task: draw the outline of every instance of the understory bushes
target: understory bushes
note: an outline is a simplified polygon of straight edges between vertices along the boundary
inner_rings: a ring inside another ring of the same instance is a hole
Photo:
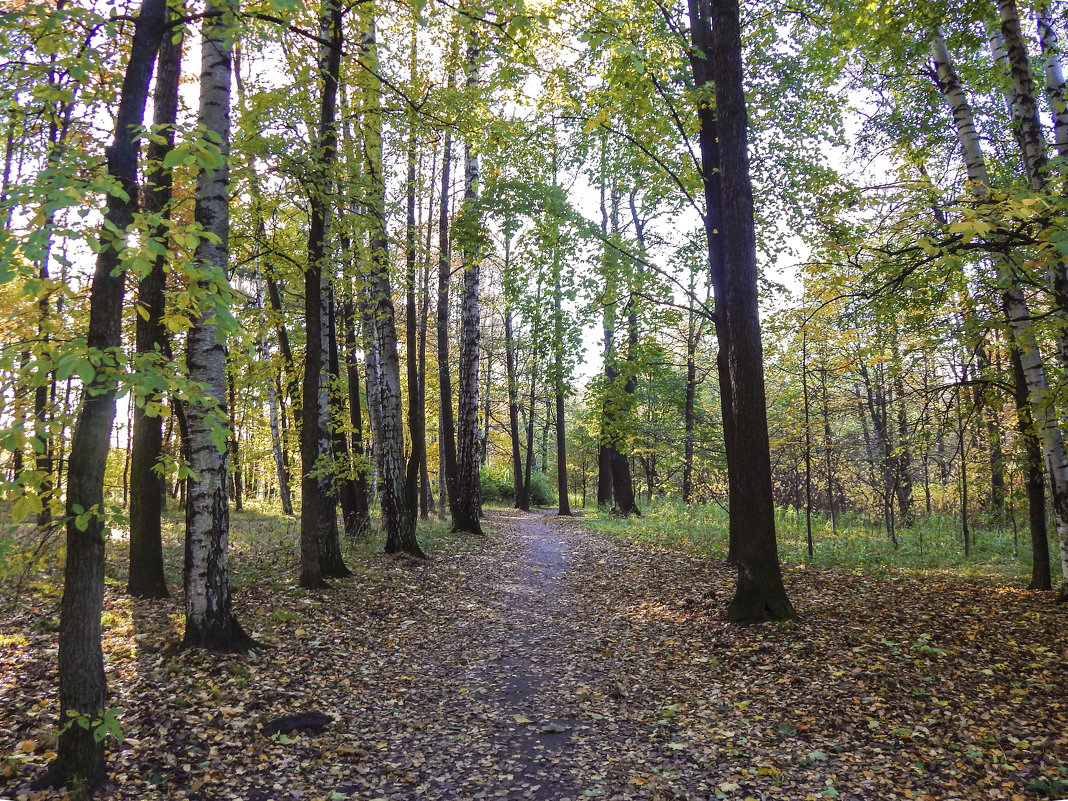
[[[486,466],[481,469],[481,480],[483,500],[492,503],[514,503],[513,480],[513,472],[505,466]],[[556,494],[551,479],[545,474],[534,470],[531,475],[531,495],[530,502],[532,506],[548,506],[556,504]]]

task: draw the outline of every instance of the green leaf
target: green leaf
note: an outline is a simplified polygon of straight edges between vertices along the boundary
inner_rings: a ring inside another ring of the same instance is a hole
[[[825,762],[830,758],[826,752],[819,750],[813,750],[803,757],[801,758],[800,763],[803,765],[810,765],[819,762]]]
[[[88,386],[93,380],[96,374],[96,370],[90,361],[86,358],[82,358],[74,365],[74,372],[84,385]]]

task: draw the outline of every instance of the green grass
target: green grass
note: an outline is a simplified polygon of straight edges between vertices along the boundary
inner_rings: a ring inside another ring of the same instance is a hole
[[[827,515],[812,515],[814,556],[808,557],[805,515],[791,509],[777,509],[776,526],[780,556],[784,563],[842,567],[880,573],[896,570],[926,573],[946,571],[961,575],[995,577],[1015,581],[1026,580],[1030,573],[1030,544],[1025,527],[1021,526],[1018,547],[1014,547],[1011,525],[972,527],[972,555],[964,556],[959,518],[939,515],[918,518],[912,527],[898,529],[898,548],[891,543],[881,523],[867,520],[854,513],[841,515],[835,532]],[[716,504],[687,506],[676,500],[657,500],[642,506],[642,517],[624,519],[591,510],[586,518],[593,528],[641,545],[691,552],[715,558],[726,557],[728,538],[728,513]]]

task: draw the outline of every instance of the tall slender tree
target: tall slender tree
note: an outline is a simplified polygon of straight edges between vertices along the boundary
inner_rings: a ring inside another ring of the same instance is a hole
[[[200,239],[195,254],[199,307],[187,340],[186,359],[190,378],[204,388],[188,409],[190,479],[186,509],[185,646],[218,651],[245,651],[257,645],[244,631],[233,611],[228,572],[229,504],[226,435],[227,430],[225,330],[218,324],[230,298],[227,274],[229,251],[229,169],[231,69],[236,6],[228,2],[208,5],[202,29],[199,122],[205,137],[205,146],[213,153],[212,166],[205,166],[197,175],[195,217],[205,235]]]
[[[480,190],[480,158],[472,138],[474,132],[469,130],[464,140],[464,194],[458,223],[463,259],[463,281],[461,298],[459,371],[457,385],[457,469],[455,487],[456,494],[452,502],[453,528],[478,535],[482,533],[480,519],[482,515],[479,448],[480,442],[478,421],[479,409],[480,305],[481,264],[484,254],[484,238],[478,206]],[[467,89],[473,93],[479,88],[479,63],[482,56],[476,28],[472,23],[468,30],[468,44],[465,64]]]
[[[729,411],[732,443],[728,449],[731,536],[738,573],[735,595],[728,610],[728,619],[737,623],[788,619],[797,616],[785,591],[777,552],[758,303],[753,198],[749,169],[746,100],[744,95],[739,6],[737,0],[710,0],[709,16],[699,18],[715,22],[709,40],[716,101],[716,133],[719,143],[718,171],[721,176],[720,195],[715,199],[721,209],[723,262],[723,294],[716,297],[717,313],[722,315],[718,323],[725,329],[727,381],[730,397]],[[707,181],[712,164],[702,164]]]
[[[96,726],[105,713],[106,690],[100,629],[104,584],[104,553],[106,522],[104,514],[104,478],[111,429],[115,416],[124,282],[120,254],[125,245],[125,235],[137,213],[139,147],[138,132],[143,121],[153,66],[165,26],[166,0],[144,0],[135,23],[133,38],[121,90],[112,143],[107,152],[107,170],[123,190],[108,195],[105,224],[101,229],[91,292],[87,345],[94,357],[92,378],[87,382],[72,440],[66,506],[67,554],[60,614],[59,655],[60,732],[55,762],[36,784],[49,787],[79,780],[94,786],[104,778],[105,769],[104,739],[96,736]]]
[[[306,348],[302,397],[303,420],[301,428],[301,587],[319,589],[326,587],[325,574],[344,575],[348,573],[335,546],[337,539],[336,498],[330,466],[333,447],[330,420],[329,380],[331,271],[327,250],[330,233],[330,200],[338,138],[336,114],[342,45],[342,12],[338,0],[323,0],[319,59],[321,84],[318,121],[318,135],[308,185],[310,220],[308,236],[308,262],[304,272]]]
[[[133,409],[132,431],[129,562],[128,593],[138,597],[168,597],[164,572],[162,542],[162,509],[164,493],[164,477],[160,471],[163,442],[161,392],[151,391],[138,397]],[[163,216],[167,213],[171,197],[172,178],[163,161],[173,148],[181,67],[182,36],[180,28],[177,33],[164,35],[159,51],[154,98],[154,128],[158,138],[150,143],[146,154],[153,170],[144,194],[146,211]],[[149,361],[145,366],[150,375],[158,370],[166,348],[166,330],[163,324],[166,252],[156,255],[149,273],[140,279],[138,287],[138,312],[135,327],[136,351]],[[166,239],[166,227],[162,217],[153,234],[157,241]]]

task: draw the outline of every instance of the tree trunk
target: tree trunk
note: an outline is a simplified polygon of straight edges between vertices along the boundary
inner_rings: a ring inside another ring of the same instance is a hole
[[[284,434],[280,426],[279,397],[276,388],[278,381],[274,376],[266,384],[269,420],[276,477],[283,514],[292,515],[293,511],[288,472],[284,452]],[[270,363],[267,336],[262,336],[259,347],[260,360],[266,364]],[[263,309],[262,288],[257,288],[257,300],[258,308]]]
[[[477,210],[479,195],[479,157],[469,140],[464,142],[465,166],[464,198],[460,213],[463,260],[463,287],[461,302],[459,369],[457,387],[457,419],[456,423],[457,455],[456,496],[452,501],[454,530],[480,535],[482,531],[480,521],[482,515],[480,471],[478,415],[479,411],[480,279],[484,246],[482,242],[481,216]],[[481,55],[473,26],[469,33],[466,69],[466,84],[469,89],[477,89],[479,78],[478,62]]]
[[[444,137],[444,149],[441,184],[441,199],[439,211],[439,251],[436,326],[439,387],[440,451],[441,468],[445,479],[445,495],[454,522],[457,516],[456,504],[457,456],[450,365],[450,307],[451,247],[449,231],[449,196],[451,181],[451,130],[447,130]],[[450,73],[450,89],[453,85],[453,79]]]
[[[1032,318],[1023,292],[1018,283],[1011,255],[992,254],[992,260],[1000,283],[1007,287],[1003,294],[1003,304],[1013,342],[1019,353],[1035,429],[1041,442],[1043,456],[1053,489],[1054,514],[1058,535],[1062,577],[1059,600],[1068,601],[1068,460],[1056,411],[1049,402],[1050,391],[1045,368],[1032,324]],[[980,200],[989,196],[990,184],[971,109],[961,87],[941,34],[936,31],[931,42],[932,57],[936,67],[938,88],[946,97],[952,110],[957,137],[963,152],[969,177]]]
[[[1012,366],[1014,386],[1014,394],[1019,432],[1024,448],[1025,472],[1025,485],[1028,502],[1029,531],[1032,549],[1032,572],[1028,590],[1052,590],[1046,515],[1045,481],[1041,448],[1034,428],[1023,368],[1018,350],[1010,344],[1010,359]]]
[[[1066,102],[1066,89],[1062,66],[1060,50],[1048,2],[1040,2],[1036,11],[1036,17],[1039,40],[1041,44],[1045,81],[1045,91],[1054,120],[1054,143],[1058,155],[1064,158],[1068,157],[1068,102]]]
[[[406,482],[409,495],[407,502],[408,510],[413,517],[412,524],[413,530],[416,524],[414,518],[418,511],[421,470],[426,457],[425,396],[419,369],[418,351],[419,347],[419,320],[416,295],[416,269],[417,265],[416,224],[417,140],[415,129],[415,114],[409,114],[406,192],[405,270],[406,312],[406,364],[407,370],[409,435],[411,446],[406,473]],[[416,82],[416,38],[413,31],[411,51],[411,80]]]
[[[372,177],[370,249],[367,293],[371,332],[376,344],[378,364],[377,388],[381,427],[378,433],[377,454],[381,484],[381,506],[386,535],[385,552],[389,553],[404,552],[420,558],[424,555],[416,539],[415,515],[409,501],[415,496],[408,489],[404,457],[404,428],[396,322],[389,276],[390,263],[385,211],[386,193],[382,154],[382,115],[380,101],[381,85],[374,71],[378,65],[374,21],[371,17],[361,47],[368,69],[364,121],[364,153],[366,174]]]
[[[725,302],[722,309],[726,335],[735,459],[727,462],[731,491],[730,526],[736,549],[738,576],[735,594],[728,611],[728,620],[737,623],[790,619],[797,616],[785,592],[777,552],[758,305],[754,216],[747,150],[747,124],[743,80],[738,0],[711,0],[711,15],[715,20],[711,58],[716,90],[717,132],[719,140],[724,263],[730,267],[725,272]]]
[[[712,104],[700,104],[697,110],[702,183],[705,202],[703,220],[709,257],[709,274],[715,300],[714,322],[717,336],[717,370],[719,375],[720,399],[724,446],[728,468],[728,508],[734,507],[736,482],[730,478],[730,465],[741,457],[734,433],[733,394],[728,359],[729,339],[724,312],[727,301],[726,266],[724,251],[724,227],[722,203],[721,147],[718,111]],[[688,0],[691,29],[691,44],[690,59],[694,85],[706,89],[717,85],[711,60],[714,46],[711,0]],[[727,562],[736,565],[738,556],[737,527],[730,525]]]
[[[566,444],[566,426],[564,400],[566,389],[564,378],[564,344],[562,294],[559,263],[554,266],[554,344],[555,356],[554,367],[556,455],[557,461],[558,516],[571,516],[567,469]],[[558,262],[559,256],[554,252],[554,262]]]
[[[324,40],[320,43],[319,71],[322,82],[319,107],[318,140],[310,170],[312,179],[308,187],[310,220],[308,238],[308,261],[305,273],[305,324],[307,339],[302,397],[303,421],[301,428],[302,496],[301,521],[301,567],[300,586],[310,589],[321,589],[328,586],[324,577],[331,573],[347,573],[343,566],[322,564],[321,556],[327,555],[333,562],[337,558],[330,540],[336,540],[336,499],[332,488],[328,374],[329,350],[329,293],[331,274],[327,253],[330,224],[330,199],[337,145],[336,110],[341,51],[341,8],[338,0],[324,0],[320,20]]]
[[[347,302],[343,313],[345,330],[346,351],[345,356],[347,375],[349,417],[352,430],[352,448],[355,476],[353,483],[355,490],[355,497],[352,517],[345,520],[345,531],[350,538],[358,539],[370,535],[370,516],[368,482],[367,476],[368,468],[363,441],[363,424],[360,391],[359,367],[356,349],[356,334],[355,303]]]
[[[691,293],[689,310],[686,346],[686,377],[684,411],[684,448],[682,486],[682,497],[684,504],[689,505],[693,502],[693,471],[695,444],[695,407],[697,382],[696,353],[700,332],[696,324],[694,304],[694,299]]]
[[[604,394],[601,404],[601,419],[598,454],[597,503],[599,509],[610,510],[614,503],[613,481],[614,456],[617,452],[615,445],[620,436],[617,405],[614,398],[617,373],[615,347],[615,332],[618,297],[619,251],[608,241],[619,237],[619,210],[620,196],[614,185],[606,192],[606,176],[603,162],[607,157],[602,147],[601,206],[601,231],[606,243],[602,253],[602,277],[604,282],[602,315]],[[607,193],[608,205],[604,202]]]
[[[228,477],[225,441],[219,434],[227,427],[225,348],[216,321],[215,307],[209,305],[196,319],[187,339],[187,361],[190,379],[204,387],[202,395],[188,405],[189,463],[195,477],[189,481],[186,515],[186,564],[185,589],[186,625],[183,645],[217,651],[244,651],[256,645],[243,631],[233,612],[228,577],[227,555],[229,534]],[[201,276],[197,283],[203,298],[226,296],[229,222],[229,169],[231,57],[234,32],[232,25],[233,6],[208,4],[202,39],[202,64],[199,125],[217,136],[219,163],[214,169],[203,169],[197,176],[195,219],[213,239],[200,239],[195,257]]]
[[[504,305],[505,360],[509,410],[509,431],[513,478],[514,509],[529,510],[529,500],[526,495],[526,488],[523,478],[520,435],[517,364],[513,325],[513,312],[507,289],[505,289]],[[511,241],[511,233],[506,229],[505,236],[503,274],[508,275],[510,271]]]
[[[337,319],[335,298],[332,281],[323,286],[323,316],[326,320],[325,341],[327,369],[324,382],[325,403],[320,410],[320,447],[333,466],[329,474],[321,478],[321,493],[326,502],[323,509],[320,565],[323,575],[328,578],[344,578],[352,575],[344,563],[341,549],[337,510],[339,497],[344,494],[348,508],[352,509],[355,503],[355,489],[342,466],[348,466],[347,443],[343,432],[336,430],[333,421],[343,413],[344,401],[339,395],[340,369],[336,332]]]
[[[60,614],[59,663],[60,732],[55,763],[34,785],[45,788],[80,780],[93,787],[105,777],[104,740],[95,738],[92,728],[74,724],[74,718],[100,719],[107,700],[100,629],[104,584],[104,547],[106,520],[102,517],[104,476],[116,400],[116,350],[121,347],[121,325],[124,281],[119,255],[125,239],[112,231],[126,232],[137,209],[138,130],[142,124],[153,65],[163,31],[166,8],[164,0],[144,0],[136,22],[131,49],[122,87],[113,141],[107,152],[108,172],[125,191],[126,200],[111,192],[107,198],[106,225],[102,230],[91,290],[87,346],[102,356],[87,386],[72,438],[66,509],[67,549]]]
[[[150,393],[134,404],[132,426],[131,482],[128,593],[140,598],[166,598],[168,594],[164,572],[161,529],[164,476],[157,471],[162,454],[163,440],[161,393]],[[172,181],[170,171],[162,166],[163,160],[173,147],[181,63],[182,41],[169,34],[161,38],[154,96],[154,126],[162,142],[150,141],[147,153],[149,162],[157,165],[144,193],[145,211],[169,216]],[[152,361],[153,368],[158,370],[166,344],[166,333],[162,323],[165,306],[164,296],[166,255],[156,255],[151,271],[139,281],[137,306],[145,312],[136,314],[135,340],[137,353]],[[161,224],[152,234],[161,245],[166,243],[166,228]]]
[[[228,450],[229,466],[231,471],[230,494],[236,512],[242,512],[244,499],[244,479],[240,456],[240,445],[239,428],[236,416],[231,418],[231,434],[228,440]],[[233,372],[233,363],[228,362],[227,370],[228,396],[228,408],[235,410],[239,408]]]

